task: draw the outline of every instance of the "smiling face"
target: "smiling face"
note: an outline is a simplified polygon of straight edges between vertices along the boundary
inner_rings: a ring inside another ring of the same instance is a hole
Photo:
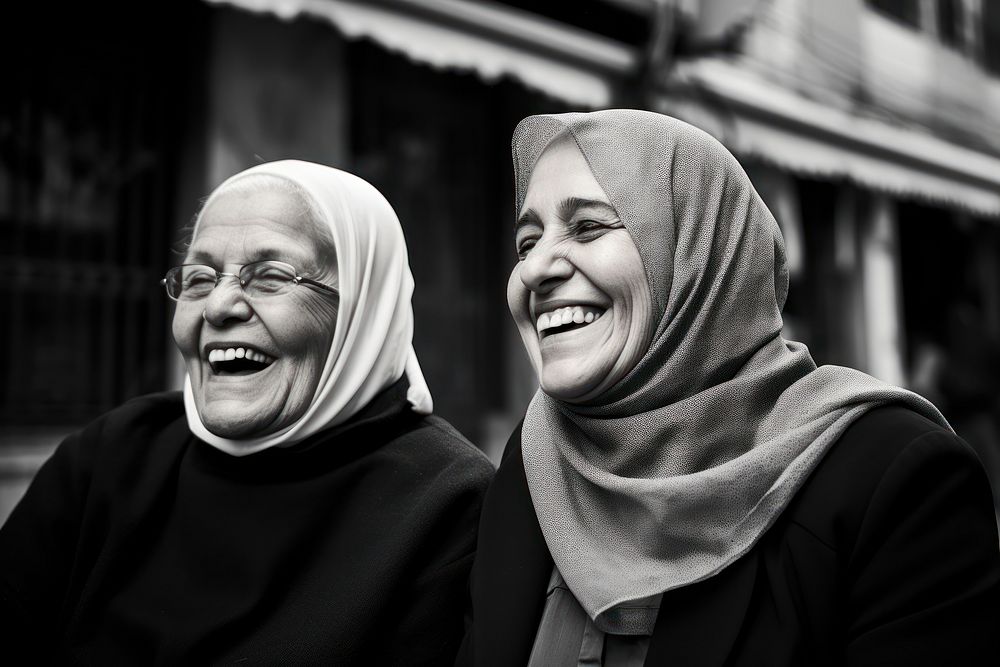
[[[276,432],[300,419],[311,402],[331,347],[337,316],[338,300],[334,294],[297,284],[281,295],[247,298],[235,277],[224,277],[210,294],[198,300],[178,300],[173,322],[173,338],[184,357],[201,421],[209,431],[222,437],[234,439],[256,437]],[[324,242],[305,200],[289,188],[268,188],[257,190],[231,188],[212,199],[202,214],[184,263],[206,264],[222,272],[237,273],[243,265],[260,260],[279,260],[293,266],[299,274],[334,286],[336,273],[332,242]]]
[[[531,173],[514,237],[520,260],[513,270],[508,285],[508,304],[545,393],[568,402],[580,403],[593,399],[618,382],[636,365],[648,348],[653,328],[652,302],[641,258],[627,230],[574,142],[562,137],[546,148]]]

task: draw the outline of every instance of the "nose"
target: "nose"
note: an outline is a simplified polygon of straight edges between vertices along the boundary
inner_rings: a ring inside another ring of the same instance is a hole
[[[241,287],[237,277],[226,275],[221,278],[216,286],[205,299],[204,319],[213,326],[220,328],[232,323],[249,320],[253,316],[253,311]]]
[[[530,251],[522,262],[520,273],[520,278],[527,289],[536,293],[547,293],[571,277],[574,270],[573,264],[564,256],[559,253],[553,243],[548,243],[542,238]]]

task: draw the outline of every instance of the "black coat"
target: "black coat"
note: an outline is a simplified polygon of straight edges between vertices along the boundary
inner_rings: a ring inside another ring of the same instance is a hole
[[[992,665],[1000,663],[1000,550],[988,481],[974,452],[956,436],[907,409],[889,406],[868,412],[846,431],[776,522],[749,553],[713,578],[664,594],[645,664],[669,667],[733,665]],[[553,565],[534,512],[525,479],[518,428],[511,437],[503,461],[486,498],[481,519],[478,551],[472,574],[472,622],[458,659],[458,665],[524,666],[527,662],[544,605],[546,587]]]
[[[380,395],[349,422],[290,448],[274,448],[241,458],[229,456],[194,438],[188,429],[180,394],[160,394],[129,402],[65,441],[42,469],[0,533],[0,658],[6,664],[240,664],[435,665],[451,663],[458,647],[481,502],[493,470],[486,458],[440,418],[415,416],[405,399],[405,380]]]

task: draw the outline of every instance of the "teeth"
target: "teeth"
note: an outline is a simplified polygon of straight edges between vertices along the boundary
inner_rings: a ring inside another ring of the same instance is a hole
[[[243,358],[263,364],[269,364],[275,360],[272,357],[251,348],[219,348],[211,350],[208,355],[208,362],[213,363]]]
[[[590,306],[569,306],[539,315],[536,322],[536,328],[539,333],[549,329],[572,323],[591,323],[600,318],[604,311]]]

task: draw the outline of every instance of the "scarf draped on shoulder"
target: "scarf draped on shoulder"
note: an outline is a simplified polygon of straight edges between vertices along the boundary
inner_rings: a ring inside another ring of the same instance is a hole
[[[660,114],[632,109],[528,117],[519,124],[512,138],[517,212],[521,208],[534,164],[555,137],[567,134],[575,141],[639,250],[651,293],[656,326],[648,351],[628,374],[607,392],[583,405],[565,403],[539,391],[529,405],[522,430],[523,459],[527,481],[540,526],[559,572],[590,617],[613,630],[616,606],[710,578],[744,555],[774,522],[830,448],[855,419],[876,406],[899,402],[947,427],[943,416],[926,399],[850,368],[815,365],[804,344],[783,340],[781,311],[787,294],[788,276],[780,228],[734,157],[715,139],[688,124]]]

